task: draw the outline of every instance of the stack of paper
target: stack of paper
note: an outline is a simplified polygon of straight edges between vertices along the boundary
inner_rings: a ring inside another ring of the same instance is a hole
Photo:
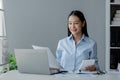
[[[113,19],[112,24],[113,25],[120,25],[120,10],[116,10],[116,13]]]
[[[115,0],[115,3],[120,3],[120,0]]]

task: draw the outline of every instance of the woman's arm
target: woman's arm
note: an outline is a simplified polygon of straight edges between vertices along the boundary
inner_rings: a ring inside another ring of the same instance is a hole
[[[97,47],[96,43],[94,43],[92,49],[90,56],[90,59],[95,59],[95,65],[91,65],[87,67],[86,66],[86,70],[92,71],[99,70],[98,60],[97,55]]]

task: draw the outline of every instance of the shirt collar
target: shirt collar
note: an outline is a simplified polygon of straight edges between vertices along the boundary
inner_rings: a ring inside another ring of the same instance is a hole
[[[70,41],[72,39],[73,41],[73,35],[71,34],[68,38]],[[82,41],[86,39],[84,38],[87,37],[83,34],[81,39]]]

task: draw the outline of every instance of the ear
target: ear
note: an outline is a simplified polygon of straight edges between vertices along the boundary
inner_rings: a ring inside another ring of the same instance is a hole
[[[86,26],[85,25],[85,21],[83,21],[82,27]]]

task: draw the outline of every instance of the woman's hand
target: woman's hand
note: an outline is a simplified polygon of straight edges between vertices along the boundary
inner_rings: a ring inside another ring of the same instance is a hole
[[[86,67],[86,70],[91,71],[95,71],[96,69],[95,65],[91,65],[91,66]]]

